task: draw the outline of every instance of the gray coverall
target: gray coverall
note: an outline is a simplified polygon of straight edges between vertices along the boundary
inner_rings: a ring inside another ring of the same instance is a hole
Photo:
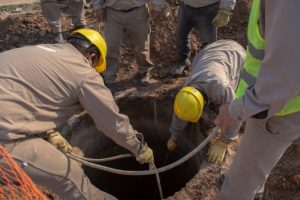
[[[41,2],[41,7],[43,16],[45,17],[53,33],[60,33],[64,30],[62,30],[61,19],[61,13],[57,0],[40,0]],[[68,0],[68,13],[72,19],[72,21],[75,27],[81,27],[86,25],[86,22],[84,16],[85,12],[84,11],[84,0]]]
[[[28,46],[7,51],[0,53],[0,141],[16,161],[29,163],[24,169],[37,184],[49,187],[63,199],[73,199],[106,200],[115,198],[101,191],[91,184],[80,165],[75,161],[71,160],[55,147],[39,136],[50,130],[62,125],[69,118],[80,113],[85,109],[93,119],[98,129],[117,143],[136,155],[141,145],[139,138],[143,136],[133,129],[126,115],[120,114],[117,106],[109,89],[105,87],[102,77],[90,66],[88,60],[70,44],[66,44]]]
[[[231,11],[235,8],[236,0],[190,0],[182,0],[182,3],[179,9],[178,16],[178,21],[175,34],[178,54],[178,63],[185,63],[188,65],[189,61],[187,61],[190,55],[191,50],[190,41],[190,34],[193,28],[196,27],[200,35],[201,43],[211,43],[217,40],[217,29],[212,23],[212,21],[217,14],[219,9]]]
[[[230,103],[235,97],[235,90],[238,84],[240,73],[245,57],[245,51],[243,47],[235,41],[229,40],[218,40],[202,49],[195,57],[192,66],[192,72],[182,87],[188,86],[192,86],[198,89],[206,98],[205,106],[211,103],[215,106],[218,107],[224,104]],[[181,120],[174,113],[170,128],[171,138],[176,141],[181,133],[182,133],[188,122]],[[224,141],[229,142],[235,139],[240,127],[240,122],[227,128],[220,138]]]
[[[239,99],[232,102],[229,107],[229,112],[232,117],[239,121],[247,121],[244,137],[238,149],[236,157],[226,178],[217,200],[252,200],[254,196],[267,179],[270,173],[285,151],[300,135],[300,112],[295,113],[283,116],[273,116],[279,112],[290,99],[300,95],[300,83],[299,79],[300,69],[300,62],[299,58],[300,52],[300,24],[298,19],[300,19],[300,1],[296,0],[285,1],[279,0],[261,0],[261,10],[259,22],[260,30],[261,35],[265,38],[265,53],[256,82],[252,87],[248,88],[244,96]],[[265,113],[265,117],[255,117],[260,113]]]
[[[116,77],[119,66],[120,51],[120,47],[125,31],[129,36],[132,41],[135,47],[137,63],[139,68],[139,73],[143,75],[153,68],[153,64],[150,59],[150,24],[147,3],[150,2],[153,9],[160,11],[164,4],[165,4],[165,0],[150,0],[152,1],[144,0],[92,0],[90,4],[93,4],[95,8],[100,8],[98,7],[106,8],[106,19],[104,27],[104,34],[106,42],[108,47],[107,58],[107,65],[109,66],[103,74],[104,79],[106,83],[110,84],[114,82]]]

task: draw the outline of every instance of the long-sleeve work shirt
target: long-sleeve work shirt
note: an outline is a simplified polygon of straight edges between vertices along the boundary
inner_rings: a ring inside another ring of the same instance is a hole
[[[207,99],[205,105],[211,103],[218,108],[220,105],[231,103],[235,97],[235,90],[237,87],[239,81],[240,73],[245,57],[245,51],[243,47],[237,43],[231,40],[219,40],[203,48],[194,59],[192,66],[192,72],[182,87],[191,86],[195,87],[201,91]],[[182,133],[188,122],[181,120],[174,114],[170,128],[171,136],[174,140],[177,140],[179,135]],[[221,137],[224,141],[229,142],[235,138],[240,127],[240,123],[236,123],[225,130]]]
[[[267,111],[267,118],[272,116],[281,110],[288,101],[296,96],[300,95],[300,83],[299,79],[300,69],[300,59],[299,61],[300,50],[299,46],[300,42],[300,24],[298,19],[300,19],[300,1],[292,0],[288,2],[279,0],[261,0],[261,10],[259,22],[260,30],[261,35],[265,38],[265,53],[255,85],[247,90],[244,96],[237,100],[233,101],[229,107],[229,111],[231,115],[238,120],[244,121],[253,116],[263,111]]]
[[[138,133],[132,127],[127,116],[119,113],[119,109],[114,100],[110,90],[105,87],[102,77],[90,66],[86,58],[70,44],[42,45],[29,46],[11,50],[0,53],[0,139],[5,140],[24,138],[32,134],[40,134],[57,127],[61,125],[68,119],[76,114],[80,113],[85,109],[93,119],[98,129],[117,143],[126,148],[136,155],[140,146],[140,141],[137,137]]]

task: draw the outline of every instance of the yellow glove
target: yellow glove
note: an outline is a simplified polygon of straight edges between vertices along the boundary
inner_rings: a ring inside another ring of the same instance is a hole
[[[66,153],[71,153],[72,151],[72,147],[60,133],[56,131],[54,132],[55,131],[48,133],[47,136],[47,141],[60,150]]]
[[[231,12],[226,10],[220,9],[218,12],[218,13],[214,18],[212,22],[215,27],[221,27],[225,26],[229,23],[230,19],[230,17],[232,14]]]
[[[152,149],[146,144],[144,144],[142,148],[139,152],[136,158],[137,161],[141,164],[149,163],[153,163],[154,161],[154,157]]]
[[[167,143],[168,152],[169,150],[170,152],[175,150],[175,149],[177,145],[177,144],[174,140],[170,138]]]
[[[221,163],[224,159],[226,150],[229,145],[219,140],[218,139],[215,143],[211,143],[208,153],[208,161],[214,164],[221,164]]]

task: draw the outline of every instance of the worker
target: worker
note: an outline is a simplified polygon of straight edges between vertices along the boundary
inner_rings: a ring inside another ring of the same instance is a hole
[[[197,123],[206,107],[211,104],[216,108],[233,100],[235,96],[235,89],[238,83],[241,67],[244,61],[245,55],[245,51],[243,47],[235,41],[229,40],[219,40],[203,48],[196,56],[193,62],[192,71],[190,75],[185,82],[181,90],[177,94],[174,103],[174,113],[170,129],[171,136],[167,143],[168,150],[173,151],[180,142],[179,139],[185,128],[188,122]],[[237,136],[240,127],[240,123],[236,123],[226,129],[219,139],[212,141],[208,154],[208,159],[210,162],[219,164],[223,161],[227,148],[231,141],[235,140]]]
[[[63,34],[62,33],[63,31],[61,21],[61,12],[57,0],[41,0],[41,8],[43,16],[45,17],[48,22],[49,25],[51,30],[53,40],[57,43],[64,42]],[[68,13],[70,16],[72,20],[74,26],[72,30],[70,31],[78,29],[87,27],[86,26],[86,21],[84,16],[85,14],[84,9],[84,5],[85,1],[83,0],[68,0],[67,3],[68,9]]]
[[[248,49],[243,72],[242,71],[241,79],[237,92],[237,99],[228,104],[221,107],[219,114],[215,121],[215,123],[224,129],[234,123],[246,121],[246,125],[244,135],[237,151],[236,157],[224,182],[220,193],[216,199],[221,200],[252,200],[261,187],[266,181],[270,173],[285,151],[296,139],[300,137],[300,84],[299,80],[300,68],[300,62],[299,58],[300,52],[299,46],[300,40],[300,25],[298,20],[300,17],[300,1],[294,0],[289,1],[273,0],[253,0],[252,4],[252,8],[249,20],[247,36],[248,36]]]
[[[193,28],[195,27],[199,33],[201,42],[203,44],[208,44],[213,42],[217,40],[217,28],[225,26],[228,24],[237,0],[200,0],[196,1],[192,0],[182,0],[178,13],[178,21],[175,33],[176,39],[177,53],[178,55],[176,63],[171,69],[170,73],[173,75],[181,75],[186,67],[192,66],[189,57],[191,52],[190,39],[190,35]]]
[[[79,29],[71,33],[67,39],[68,43],[55,44],[41,44],[33,46],[27,46],[10,50],[0,53],[0,95],[0,142],[16,160],[22,164],[23,168],[37,184],[49,187],[63,199],[87,199],[91,200],[116,199],[112,196],[101,191],[92,185],[78,162],[69,159],[64,152],[71,152],[72,148],[66,141],[55,129],[60,126],[69,118],[86,110],[96,124],[97,129],[121,146],[127,149],[136,156],[137,161],[141,163],[153,163],[153,151],[144,143],[142,134],[133,129],[126,115],[120,114],[117,106],[109,89],[105,87],[102,77],[99,73],[104,71],[106,67],[106,43],[97,31],[90,29]],[[53,146],[59,147],[59,150]]]
[[[148,85],[153,75],[154,65],[150,58],[150,19],[153,21],[157,20],[165,3],[165,0],[126,0],[128,1],[120,0],[92,0],[91,2],[96,10],[96,13],[100,20],[104,20],[104,35],[108,46],[107,61],[109,68],[103,73],[104,81],[109,87],[113,87],[119,67],[120,47],[125,32],[130,37],[135,47],[136,56],[138,67],[138,72],[140,76],[140,84],[144,86]]]

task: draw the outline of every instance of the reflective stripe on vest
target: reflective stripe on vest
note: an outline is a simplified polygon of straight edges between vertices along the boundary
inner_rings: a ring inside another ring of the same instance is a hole
[[[246,57],[241,74],[241,79],[240,79],[238,87],[236,91],[236,98],[240,98],[244,95],[247,88],[255,84],[262,61],[264,57],[265,39],[260,35],[259,24],[260,4],[260,0],[253,0],[252,8],[249,19],[247,34],[248,39],[248,43]],[[300,95],[290,100],[284,107],[281,111],[274,115],[281,116],[289,114],[300,111]]]

